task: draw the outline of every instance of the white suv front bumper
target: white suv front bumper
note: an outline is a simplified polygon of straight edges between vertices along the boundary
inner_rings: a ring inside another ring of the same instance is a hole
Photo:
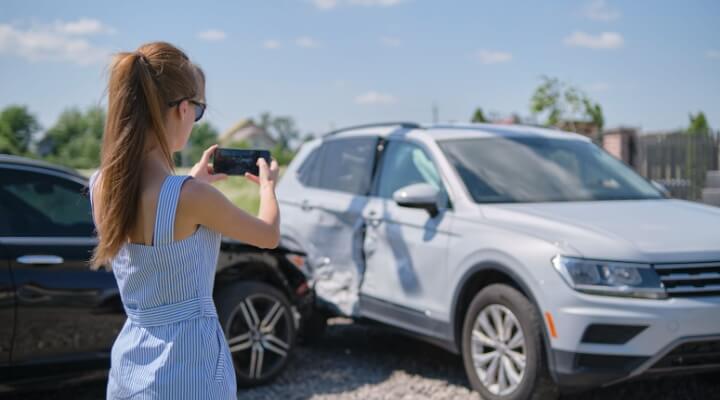
[[[578,387],[605,385],[645,374],[689,372],[720,369],[720,296],[673,298],[658,300],[613,297],[585,294],[566,288],[562,296],[554,295],[553,300],[563,300],[548,309],[552,316],[557,336],[549,338],[551,350],[550,364],[556,379],[561,386]]]

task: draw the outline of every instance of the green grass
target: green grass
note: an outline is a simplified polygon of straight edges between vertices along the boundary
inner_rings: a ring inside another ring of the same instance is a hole
[[[259,209],[259,200],[258,186],[243,177],[231,176],[224,180],[213,184],[217,188],[223,193],[236,205],[249,213],[256,215]],[[93,169],[82,169],[78,171],[88,178],[95,170]],[[180,175],[187,174],[191,168],[176,168],[176,174]],[[285,167],[280,167],[280,176],[284,172]]]

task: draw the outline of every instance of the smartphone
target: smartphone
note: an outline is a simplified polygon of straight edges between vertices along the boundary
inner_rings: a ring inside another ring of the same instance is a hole
[[[223,173],[229,175],[244,175],[246,171],[255,175],[259,175],[259,169],[256,163],[259,158],[264,158],[269,166],[271,161],[271,156],[269,150],[222,148],[217,147],[213,154],[213,173]]]

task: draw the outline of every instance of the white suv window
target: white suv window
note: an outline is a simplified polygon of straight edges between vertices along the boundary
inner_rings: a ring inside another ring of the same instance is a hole
[[[427,183],[438,189],[441,193],[445,193],[439,173],[432,161],[425,151],[418,145],[407,142],[395,140],[391,140],[386,143],[382,158],[379,177],[376,190],[377,196],[385,198],[392,198],[394,192],[399,189],[405,186],[417,183]]]
[[[371,137],[336,139],[329,140],[322,145],[319,180],[316,185],[321,188],[345,192],[353,194],[366,195],[370,188],[372,169],[376,150],[377,138]]]
[[[300,166],[297,171],[297,179],[305,186],[309,186],[314,187],[318,185],[317,179],[318,180],[320,168],[320,153],[321,147],[313,149]]]

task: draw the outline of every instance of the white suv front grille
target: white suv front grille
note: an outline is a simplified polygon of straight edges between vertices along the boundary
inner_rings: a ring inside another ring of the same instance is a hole
[[[659,275],[668,295],[672,297],[706,296],[711,295],[720,295],[720,261],[716,262],[692,263],[656,264],[653,266]]]

